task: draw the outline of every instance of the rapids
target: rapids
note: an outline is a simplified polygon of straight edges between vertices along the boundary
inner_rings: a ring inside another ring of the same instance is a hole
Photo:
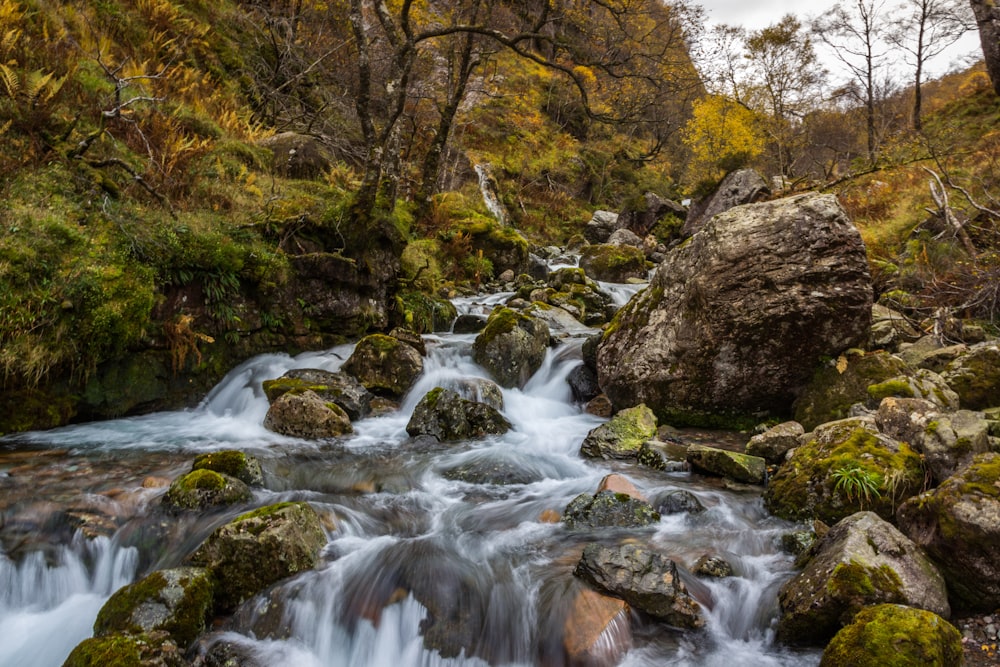
[[[157,509],[166,482],[186,470],[195,453],[234,447],[258,455],[265,469],[265,489],[255,489],[254,505],[297,499],[312,502],[330,529],[321,567],[281,583],[242,608],[213,639],[229,642],[256,656],[259,665],[381,667],[562,664],[563,618],[575,592],[584,585],[571,574],[581,549],[589,540],[623,538],[623,531],[574,532],[540,519],[547,510],[560,512],[577,494],[594,491],[604,474],[622,472],[649,495],[680,488],[696,494],[707,512],[666,516],[654,527],[628,532],[688,566],[704,553],[723,555],[737,571],[735,577],[708,581],[683,573],[693,594],[711,602],[704,631],[683,633],[633,613],[602,640],[629,647],[616,664],[628,666],[802,666],[818,664],[819,652],[788,650],[773,641],[777,588],[793,574],[792,558],[779,550],[780,536],[794,527],[765,513],[758,489],[731,488],[714,479],[582,459],[577,452],[586,433],[601,422],[573,403],[566,377],[580,362],[581,337],[566,336],[523,390],[504,390],[504,414],[515,426],[509,434],[447,446],[409,439],[404,428],[417,402],[429,390],[487,374],[471,360],[472,335],[425,335],[429,351],[423,375],[395,413],[358,421],[355,435],[335,441],[305,441],[276,435],[261,427],[268,405],[260,383],[294,368],[338,369],[351,352],[350,345],[298,356],[263,355],[238,366],[193,409],[73,426],[0,438],[0,666],[58,667],[75,644],[89,636],[97,611],[114,590],[156,569],[179,565],[208,533],[247,507],[176,518]],[[424,645],[456,631],[471,652],[445,657]],[[506,295],[458,301],[459,312],[486,312]],[[403,590],[435,590],[440,607],[432,612]],[[467,470],[487,472],[488,481],[468,481]],[[622,303],[636,290],[618,285]]]

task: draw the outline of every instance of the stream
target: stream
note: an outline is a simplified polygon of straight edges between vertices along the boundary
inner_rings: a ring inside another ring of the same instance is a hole
[[[338,440],[308,441],[276,435],[261,426],[269,405],[260,384],[293,368],[338,369],[351,353],[352,345],[297,356],[261,355],[238,366],[194,409],[85,424],[0,438],[0,667],[56,667],[90,631],[100,607],[116,589],[157,569],[177,566],[212,530],[247,509],[247,505],[195,515],[170,515],[159,507],[169,481],[190,469],[191,459],[200,452],[236,448],[261,458],[266,487],[254,490],[253,507],[288,500],[308,500],[324,519],[329,539],[318,568],[281,583],[245,606],[221,629],[220,637],[252,653],[260,665],[371,667],[562,664],[563,620],[575,594],[586,586],[571,573],[585,543],[623,538],[626,531],[571,531],[542,517],[563,510],[578,493],[593,493],[605,474],[623,473],[649,497],[671,490],[689,490],[707,509],[703,513],[664,515],[658,525],[626,532],[688,568],[705,553],[723,556],[734,568],[735,576],[710,581],[682,573],[693,593],[711,601],[703,631],[680,631],[633,613],[603,639],[628,647],[615,663],[624,666],[815,667],[821,653],[788,649],[773,642],[778,587],[793,575],[793,557],[780,550],[780,536],[795,527],[766,513],[758,490],[684,472],[663,472],[623,463],[584,460],[578,453],[585,434],[602,422],[574,403],[565,377],[579,364],[585,328],[566,333],[524,389],[503,390],[504,415],[515,427],[503,436],[447,445],[410,440],[404,428],[418,400],[435,386],[454,387],[464,379],[488,376],[470,357],[474,335],[424,335],[428,350],[423,374],[395,412],[355,422],[355,434]],[[423,645],[428,610],[410,594],[396,595],[399,580],[435,589],[461,611],[460,626],[472,653],[445,658]],[[458,300],[459,312],[487,312],[508,295]],[[461,481],[465,470],[490,470],[494,484]],[[636,288],[605,286],[623,304]]]

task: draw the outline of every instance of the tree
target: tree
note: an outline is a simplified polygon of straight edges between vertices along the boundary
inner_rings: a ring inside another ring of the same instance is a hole
[[[949,47],[970,29],[969,9],[964,0],[905,0],[900,8],[901,14],[895,19],[893,29],[888,35],[888,39],[907,53],[909,62],[914,68],[914,86],[912,116],[912,125],[915,130],[921,130],[922,85],[925,65]]]
[[[688,168],[688,179],[694,183],[716,183],[728,172],[745,166],[763,152],[765,140],[760,131],[757,115],[745,106],[725,96],[709,95],[694,103],[691,118],[684,127],[683,140],[692,153]]]
[[[978,27],[982,49],[987,70],[996,93],[1000,96],[1000,8],[994,0],[969,0]]]

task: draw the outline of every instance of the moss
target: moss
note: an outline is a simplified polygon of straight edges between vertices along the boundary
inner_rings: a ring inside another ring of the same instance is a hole
[[[220,474],[214,470],[204,469],[197,469],[179,479],[178,488],[183,491],[196,490],[210,490],[219,491],[225,488],[226,484],[225,478]]]
[[[307,503],[301,502],[288,501],[261,507],[239,515],[230,523],[235,524],[243,522],[270,518],[280,513],[287,508],[295,506],[306,506],[311,510]]]
[[[177,509],[200,509],[213,505],[222,505],[248,501],[251,496],[249,488],[240,480],[212,470],[204,469],[197,469],[175,480],[164,497],[164,504]]]
[[[834,569],[827,583],[827,590],[836,597],[854,602],[860,607],[862,601],[898,602],[904,599],[902,591],[902,582],[897,573],[890,567],[884,564],[874,568],[867,567],[855,560],[839,564]]]
[[[905,379],[893,379],[868,386],[867,391],[869,398],[876,402],[880,402],[884,398],[889,397],[914,398],[914,392],[909,382]]]
[[[63,664],[63,667],[141,667],[142,663],[141,639],[122,635],[113,635],[108,637],[86,639],[75,647]]]
[[[861,355],[847,355],[848,365],[842,374],[830,360],[820,364],[809,384],[793,405],[794,417],[808,431],[821,424],[847,417],[851,406],[869,399],[868,387],[910,373],[905,363],[884,351]]]
[[[204,469],[227,475],[240,480],[249,485],[262,484],[262,473],[259,462],[257,459],[237,450],[225,450],[198,455],[194,460],[192,466],[192,471]]]
[[[514,330],[520,320],[528,318],[513,309],[502,307],[498,307],[492,311],[483,330],[478,335],[474,344],[478,347],[485,349],[495,338],[501,335],[509,333]]]
[[[893,604],[883,604],[867,608],[858,613],[853,622],[838,632],[825,650],[819,667],[840,667],[844,665],[890,667],[952,667],[963,663],[962,636],[956,628],[932,612]]]

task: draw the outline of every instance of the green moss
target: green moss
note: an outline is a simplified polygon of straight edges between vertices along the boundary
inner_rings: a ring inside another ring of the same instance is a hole
[[[108,637],[86,639],[76,646],[64,662],[62,667],[142,667],[142,639],[121,635],[113,635]]]
[[[841,630],[825,648],[820,667],[864,666],[893,667],[953,667],[963,663],[962,634],[953,626],[932,612],[893,604],[881,604],[861,610],[852,623]]]
[[[312,508],[308,504],[303,502],[288,501],[261,507],[239,515],[231,523],[235,524],[248,521],[254,521],[262,519],[266,519],[278,514],[287,508],[295,506],[306,506],[311,512]]]
[[[194,460],[192,466],[192,471],[204,469],[227,475],[240,480],[249,485],[262,484],[262,473],[259,462],[257,459],[237,450],[225,450],[198,455]]]
[[[197,469],[179,478],[173,482],[164,497],[164,503],[176,509],[200,509],[213,505],[224,505],[248,501],[251,496],[248,486],[240,480],[209,469]]]
[[[894,379],[867,386],[867,391],[869,398],[876,402],[880,402],[884,398],[888,397],[913,398],[914,394],[913,390],[909,382],[905,379]]]
[[[179,479],[178,489],[185,491],[197,490],[212,490],[219,491],[225,488],[227,482],[223,476],[214,470],[206,469],[197,469]]]
[[[847,355],[848,366],[842,373],[831,360],[820,364],[811,381],[793,405],[794,417],[808,431],[821,424],[847,417],[851,406],[869,399],[868,387],[910,373],[905,363],[884,351],[861,355]]]
[[[827,590],[837,598],[854,601],[859,608],[863,601],[895,602],[904,600],[902,590],[902,582],[897,573],[890,567],[884,564],[874,568],[867,567],[855,560],[840,564],[834,568],[827,583]]]

